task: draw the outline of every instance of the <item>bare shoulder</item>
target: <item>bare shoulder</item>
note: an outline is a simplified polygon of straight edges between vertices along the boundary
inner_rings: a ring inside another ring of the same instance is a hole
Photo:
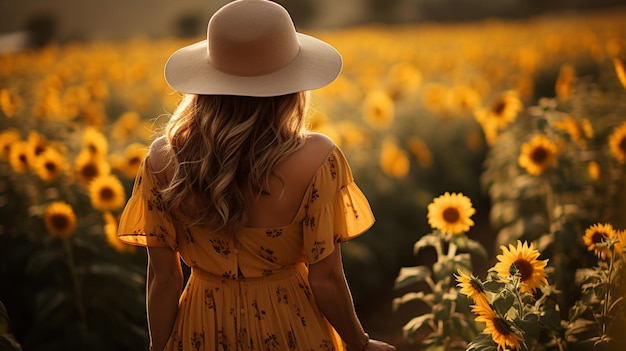
[[[329,137],[323,134],[314,132],[308,132],[306,138],[306,142],[304,147],[312,149],[312,151],[316,151],[323,156],[327,155],[335,146],[334,141]]]
[[[149,149],[148,157],[149,155],[151,169],[154,173],[159,174],[163,174],[166,179],[171,179],[170,175],[173,174],[173,165],[169,145],[165,137],[161,136],[153,141]]]
[[[297,174],[304,179],[308,180],[310,177],[324,161],[336,145],[334,143],[328,136],[318,133],[307,133],[304,143],[300,149],[299,149],[289,157],[284,164],[292,173]]]

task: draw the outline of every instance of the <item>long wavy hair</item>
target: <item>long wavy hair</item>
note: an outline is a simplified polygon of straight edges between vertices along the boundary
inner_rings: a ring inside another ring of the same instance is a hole
[[[305,136],[305,124],[304,117],[307,101],[306,93],[300,92],[287,95],[271,97],[254,97],[219,95],[186,95],[164,129],[174,171],[169,186],[163,189],[161,193],[170,213],[195,225],[204,225],[213,230],[223,230],[234,233],[247,222],[247,199],[269,192],[270,177],[275,176],[282,180],[275,170],[276,165],[287,156],[301,147]]]

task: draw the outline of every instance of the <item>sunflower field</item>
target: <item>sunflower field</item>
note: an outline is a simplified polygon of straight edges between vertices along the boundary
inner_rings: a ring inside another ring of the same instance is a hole
[[[309,128],[329,135],[345,152],[358,183],[370,201],[378,223],[368,233],[344,246],[344,263],[357,308],[369,335],[395,343],[399,350],[615,350],[626,347],[618,332],[626,327],[626,283],[624,266],[626,181],[626,9],[607,12],[539,16],[518,21],[487,20],[473,23],[366,26],[310,33],[333,44],[344,56],[343,74],[328,87],[311,93]],[[138,38],[124,41],[53,44],[40,49],[0,54],[0,344],[3,350],[146,350],[148,337],[145,316],[145,251],[121,244],[115,237],[118,217],[130,193],[139,163],[181,97],[164,82],[162,71],[168,55],[191,40]]]

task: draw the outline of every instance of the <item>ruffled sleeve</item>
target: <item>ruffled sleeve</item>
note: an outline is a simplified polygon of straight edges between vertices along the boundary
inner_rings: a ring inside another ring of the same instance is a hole
[[[333,252],[336,242],[345,242],[367,231],[374,224],[374,217],[367,199],[354,181],[351,170],[342,152],[335,147],[315,175],[310,185],[306,207],[307,212],[303,224],[304,252],[308,263],[314,263],[328,256]]]
[[[118,238],[125,243],[138,246],[167,247],[177,250],[177,244],[175,227],[170,216],[165,210],[162,197],[158,189],[162,187],[158,179],[150,167],[149,156],[146,156],[143,160],[136,177],[131,197],[128,201],[121,216],[118,229]]]

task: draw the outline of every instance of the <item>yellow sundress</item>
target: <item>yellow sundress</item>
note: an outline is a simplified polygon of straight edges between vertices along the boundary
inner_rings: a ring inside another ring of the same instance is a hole
[[[319,261],[332,253],[335,243],[348,241],[369,229],[375,221],[367,200],[355,183],[349,166],[341,150],[334,147],[314,175],[306,191],[295,219],[287,226],[275,228],[244,228],[235,235],[212,231],[175,222],[165,211],[158,189],[162,186],[151,171],[149,156],[144,159],[135,181],[133,192],[120,219],[118,235],[122,241],[133,245],[169,247],[179,252],[185,263],[191,267],[191,274],[179,301],[177,318],[165,350],[171,351],[248,350],[343,350],[344,346],[338,335],[317,307],[309,285],[307,265]]]

